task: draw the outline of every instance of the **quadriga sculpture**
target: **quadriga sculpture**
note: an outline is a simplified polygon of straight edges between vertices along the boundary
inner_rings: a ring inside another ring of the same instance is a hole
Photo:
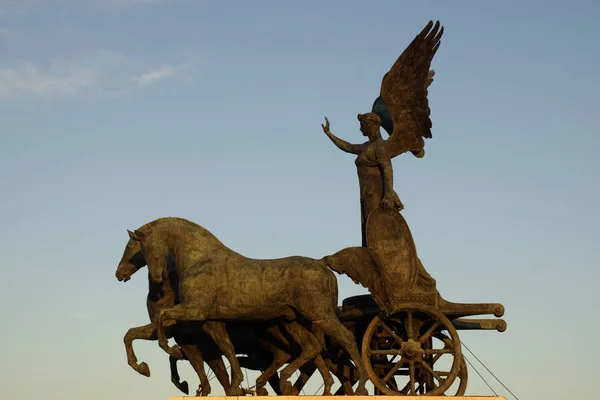
[[[357,368],[359,376],[359,383],[355,393],[359,395],[366,395],[367,373],[360,356],[354,335],[342,325],[336,315],[338,295],[336,277],[323,261],[298,256],[269,260],[249,259],[228,248],[206,229],[190,221],[180,218],[169,217],[158,219],[144,225],[134,232],[129,231],[130,238],[140,243],[143,256],[147,263],[151,281],[158,284],[168,277],[167,268],[169,257],[174,257],[174,264],[179,280],[179,304],[161,309],[154,323],[160,347],[172,356],[181,359],[183,354],[178,346],[169,347],[165,327],[167,322],[201,321],[212,320],[228,321],[239,320],[267,320],[284,316],[291,320],[299,316],[312,323],[312,331],[319,339],[326,335],[336,342],[346,351]],[[235,390],[243,380],[243,375],[230,340],[227,334],[211,335],[232,366],[232,386]],[[300,366],[319,355],[320,349],[315,354],[294,360],[281,372],[282,388],[287,388],[291,386],[287,380]]]

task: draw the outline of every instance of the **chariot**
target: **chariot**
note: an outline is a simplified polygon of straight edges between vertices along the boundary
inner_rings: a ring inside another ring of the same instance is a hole
[[[468,378],[467,365],[462,353],[458,330],[493,330],[503,332],[507,325],[503,319],[504,307],[497,303],[455,303],[444,300],[437,290],[435,281],[426,271],[417,256],[414,242],[406,221],[399,213],[380,211],[373,212],[367,223],[367,239],[369,246],[378,250],[381,256],[382,280],[388,301],[377,300],[374,293],[346,298],[338,309],[338,316],[346,328],[353,332],[369,377],[375,389],[375,394],[396,395],[442,395],[452,388],[454,392],[449,394],[460,396],[465,393]],[[352,394],[352,384],[356,381],[356,371],[344,354],[335,344],[327,341],[328,366],[343,383],[337,394]],[[493,318],[481,319],[467,317],[493,315]],[[369,230],[370,225],[379,225],[378,229]]]

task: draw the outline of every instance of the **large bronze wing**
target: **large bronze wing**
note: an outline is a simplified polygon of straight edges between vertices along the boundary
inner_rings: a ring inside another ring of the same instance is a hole
[[[411,150],[415,155],[422,152],[424,144],[423,138],[431,138],[431,128],[430,111],[427,97],[428,93],[427,89],[433,80],[434,72],[429,70],[433,58],[440,45],[443,29],[439,22],[430,21],[422,31],[415,38],[397,60],[387,74],[383,78],[380,95],[373,105],[372,112],[378,114],[382,120],[382,126],[390,135],[386,143],[389,154],[393,157]]]

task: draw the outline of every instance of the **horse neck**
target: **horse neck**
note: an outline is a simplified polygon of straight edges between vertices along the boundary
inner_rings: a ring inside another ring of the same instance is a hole
[[[183,276],[192,267],[200,262],[214,258],[216,254],[228,249],[215,238],[210,235],[203,234],[191,235],[187,233],[173,234],[170,239],[170,250],[174,256],[174,265],[178,275]]]

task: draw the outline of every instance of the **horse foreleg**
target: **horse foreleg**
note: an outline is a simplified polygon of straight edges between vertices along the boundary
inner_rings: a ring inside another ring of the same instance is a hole
[[[170,320],[178,322],[183,321],[203,321],[205,318],[205,314],[198,308],[182,304],[179,304],[174,306],[161,309],[153,324],[156,330],[159,346],[170,355],[178,359],[183,359],[183,354],[180,347],[176,344],[170,348],[168,344],[168,337],[165,328],[165,323]]]
[[[187,395],[189,394],[189,387],[186,381],[181,382],[180,377],[178,373],[177,363],[177,359],[171,356],[169,356],[171,379],[172,383],[181,391]]]
[[[277,374],[277,370],[283,365],[290,360],[291,356],[287,353],[276,346],[266,342],[262,341],[263,347],[273,356],[273,360],[270,364],[261,374],[256,381],[256,394],[260,396],[266,396],[269,394],[265,388],[268,381],[275,391],[277,395],[281,395],[280,388],[281,383]],[[272,379],[276,376],[276,380]],[[276,383],[276,387],[272,386]]]
[[[198,396],[207,396],[210,394],[211,390],[210,384],[208,379],[206,373],[204,366],[204,361],[200,349],[195,345],[184,345],[180,348],[182,348],[183,352],[197,374],[200,381],[200,384],[196,394]]]
[[[148,340],[156,340],[154,329],[152,324],[148,324],[148,325],[132,328],[128,330],[124,337],[124,341],[127,357],[127,362],[134,370],[143,375],[149,377],[150,375],[150,371],[148,365],[144,362],[138,364],[136,355],[135,355],[133,347],[133,341],[137,339]]]
[[[317,368],[314,362],[310,362],[312,363],[307,363],[303,365],[300,369],[299,367],[300,375],[296,381],[293,386],[298,393],[300,393],[305,385],[312,376]]]
[[[229,362],[232,370],[231,385],[228,392],[226,392],[227,395],[236,396],[244,395],[244,392],[240,386],[244,379],[243,373],[237,359],[235,349],[228,333],[225,323],[221,322],[205,322],[203,326],[204,331],[210,336]]]
[[[324,383],[324,387],[323,396],[331,396],[331,389],[334,383],[334,380],[330,373],[330,371],[323,359],[321,353],[316,357],[314,362],[322,377]]]
[[[297,395],[298,393],[294,387],[290,384],[289,379],[293,373],[307,362],[315,358],[321,353],[322,349],[314,335],[307,330],[298,323],[294,321],[285,324],[285,329],[299,346],[301,347],[301,352],[299,356],[281,371],[280,376],[281,383],[280,384],[281,390],[284,395]]]
[[[224,363],[222,357],[219,356],[218,358],[211,360],[206,361],[210,368],[214,372],[215,376],[222,386],[224,391],[226,392],[230,391],[231,386],[230,383],[230,378]]]
[[[276,395],[280,396],[281,394],[280,387],[281,383],[279,377],[277,373],[275,373],[268,379],[269,384],[275,393]],[[257,394],[258,396],[258,391]]]

